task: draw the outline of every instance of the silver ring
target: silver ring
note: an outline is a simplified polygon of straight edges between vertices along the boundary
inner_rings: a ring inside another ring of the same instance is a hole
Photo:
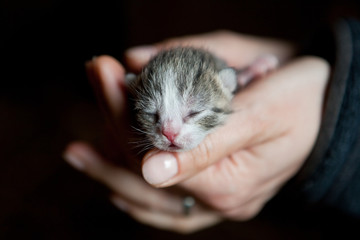
[[[186,196],[183,200],[183,213],[185,216],[189,216],[191,211],[191,210],[195,204],[195,200],[194,198],[190,196]]]

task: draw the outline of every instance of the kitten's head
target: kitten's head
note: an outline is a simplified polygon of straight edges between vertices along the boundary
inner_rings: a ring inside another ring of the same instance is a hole
[[[234,70],[228,68],[221,71],[217,69],[217,60],[209,53],[205,51],[192,48],[175,48],[170,50],[164,51],[151,60],[132,85],[135,102],[136,117],[140,128],[146,135],[148,140],[156,148],[167,151],[182,151],[189,150],[197,146],[204,138],[209,133],[215,128],[223,123],[227,115],[231,112],[230,103],[232,96],[232,92],[235,88],[236,84],[236,79]]]

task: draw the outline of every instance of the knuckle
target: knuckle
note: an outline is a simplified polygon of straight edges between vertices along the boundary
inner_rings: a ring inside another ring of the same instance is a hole
[[[252,219],[257,215],[259,211],[255,211],[252,209],[250,209],[246,208],[248,209],[243,209],[243,210],[239,212],[240,211],[232,211],[224,212],[223,215],[225,217],[232,220],[237,221],[247,221]]]
[[[230,219],[237,220],[248,220],[252,218],[257,215],[260,210],[262,205],[255,202],[251,201],[252,195],[246,194],[246,191],[241,194],[234,195],[234,194],[225,195],[214,197],[212,197],[207,200],[207,204],[213,208],[217,211],[223,216]]]
[[[178,233],[185,234],[189,234],[197,230],[198,230],[198,226],[189,218],[173,218],[171,222],[171,227],[169,228]]]
[[[228,29],[224,28],[217,30],[213,32],[213,36],[218,37],[218,39],[231,40],[235,39],[238,40],[239,36],[241,36],[240,34]]]
[[[220,212],[221,213],[225,213],[235,208],[239,205],[239,203],[234,197],[230,196],[220,196],[222,197],[217,197],[211,198],[208,200],[208,204],[216,210]]]
[[[194,231],[193,227],[189,224],[186,223],[182,221],[180,222],[176,225],[174,227],[174,231],[175,231],[182,234],[189,234],[193,232]]]
[[[262,208],[262,205],[260,204],[251,204],[240,208],[227,211],[222,213],[223,216],[229,219],[237,221],[247,221],[252,219],[258,215]]]
[[[221,29],[214,32],[214,34],[218,36],[225,37],[230,37],[234,35],[235,34],[231,31],[227,29]]]
[[[203,141],[198,147],[196,151],[193,151],[192,159],[193,157],[194,161],[193,161],[196,169],[202,169],[206,167],[211,161],[211,157],[212,147],[213,145],[211,141]]]

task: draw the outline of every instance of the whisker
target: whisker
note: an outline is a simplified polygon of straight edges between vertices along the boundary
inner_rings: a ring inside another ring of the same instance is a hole
[[[150,134],[150,132],[140,129],[134,126],[130,126],[135,130],[137,131],[135,132],[138,132],[146,134]]]
[[[147,139],[140,139],[142,140],[134,139],[132,140],[130,139],[129,143],[134,144],[138,144],[149,143],[149,140]]]
[[[135,153],[138,155],[139,155],[144,152],[154,148],[154,146],[150,140],[146,138],[140,138],[142,139],[136,138],[135,138],[131,140],[133,141],[129,141],[129,142],[131,145],[131,149],[134,150],[139,150]]]
[[[139,151],[136,153],[139,155],[142,153],[151,149],[154,147],[151,143],[150,145],[144,147]]]

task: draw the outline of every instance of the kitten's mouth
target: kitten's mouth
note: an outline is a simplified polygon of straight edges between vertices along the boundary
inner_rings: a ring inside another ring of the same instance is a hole
[[[178,146],[172,143],[173,144],[170,144],[168,148],[170,148],[168,149],[172,151],[179,150],[182,148]]]

